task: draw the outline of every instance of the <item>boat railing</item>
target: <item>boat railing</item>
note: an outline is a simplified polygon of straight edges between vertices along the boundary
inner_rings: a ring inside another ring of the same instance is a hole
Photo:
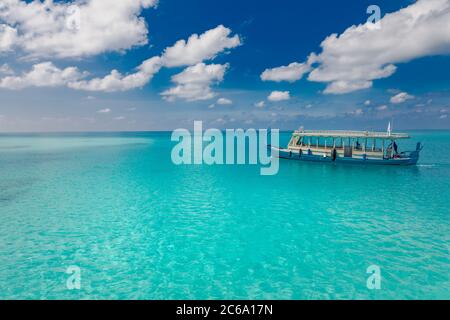
[[[297,144],[290,144],[289,147],[296,148],[308,148],[313,150],[317,150],[330,152],[334,149],[340,151],[344,150],[344,147],[340,146],[330,146],[318,145],[320,146],[315,145],[311,145],[305,144],[301,145]],[[383,152],[383,149],[379,148],[372,148],[371,146],[366,148],[365,150],[363,146],[357,147],[355,146],[351,149],[356,152],[366,152],[370,153],[372,152],[379,153]]]

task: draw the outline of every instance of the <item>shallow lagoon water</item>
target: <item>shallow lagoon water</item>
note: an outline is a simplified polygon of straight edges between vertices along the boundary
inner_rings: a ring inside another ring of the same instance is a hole
[[[168,133],[0,135],[0,299],[324,299],[450,299],[450,131],[417,131],[408,146],[412,149],[416,140],[425,144],[418,167],[395,168],[378,166],[337,165],[281,161],[278,176],[259,176],[259,166],[174,166],[169,155],[173,146]],[[371,265],[379,265],[382,275],[381,290],[368,290],[366,269]],[[68,290],[66,268],[73,265],[81,267],[81,290]],[[281,141],[286,144],[290,133],[283,133]]]

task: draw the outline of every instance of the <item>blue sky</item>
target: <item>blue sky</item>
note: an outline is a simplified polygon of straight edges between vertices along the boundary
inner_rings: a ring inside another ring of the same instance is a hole
[[[449,129],[450,123],[447,114],[450,108],[450,27],[449,0],[377,1],[382,16],[378,28],[371,28],[367,9],[372,2],[359,0],[331,1],[238,1],[124,0],[117,4],[102,0],[38,2],[6,0],[4,7],[0,7],[0,131],[64,131],[169,130],[181,127],[191,128],[194,120],[204,120],[206,126],[222,128],[251,127],[268,127],[288,130],[299,127],[333,129],[344,128],[367,129],[384,129],[389,121],[394,120],[397,129]]]

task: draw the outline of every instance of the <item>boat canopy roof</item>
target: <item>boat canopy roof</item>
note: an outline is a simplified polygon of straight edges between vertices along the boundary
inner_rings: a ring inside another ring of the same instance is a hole
[[[311,137],[318,137],[341,138],[359,138],[382,139],[391,140],[404,139],[408,139],[411,137],[405,133],[382,132],[362,131],[333,130],[298,130],[294,132],[294,135],[297,135]]]

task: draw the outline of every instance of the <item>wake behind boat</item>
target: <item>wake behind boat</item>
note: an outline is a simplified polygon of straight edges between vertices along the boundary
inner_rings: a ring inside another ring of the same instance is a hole
[[[399,152],[398,140],[410,139],[410,135],[403,133],[394,133],[390,131],[390,124],[387,132],[352,131],[336,130],[299,130],[294,132],[287,148],[272,147],[272,151],[280,158],[303,161],[367,164],[396,165],[413,165],[417,164],[422,147],[420,141],[416,146],[416,150]]]

